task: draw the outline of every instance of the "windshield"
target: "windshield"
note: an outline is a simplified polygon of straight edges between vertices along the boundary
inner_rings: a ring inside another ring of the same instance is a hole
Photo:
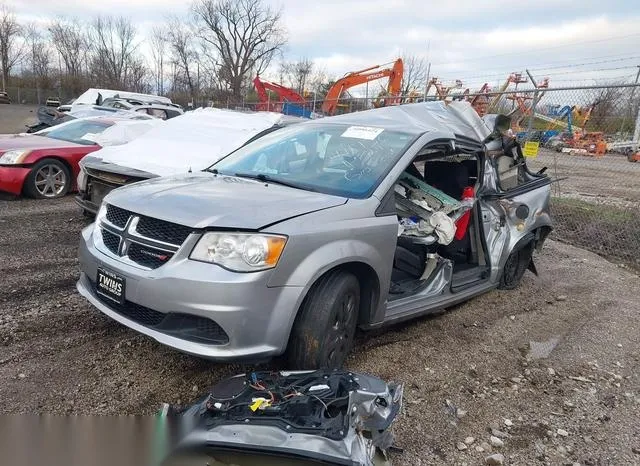
[[[257,178],[302,189],[353,198],[364,198],[369,196],[404,152],[413,139],[412,135],[381,128],[317,123],[296,125],[273,132],[237,150],[211,167],[222,174]]]
[[[55,139],[86,145],[95,145],[95,137],[113,124],[103,121],[74,121],[68,123],[63,126],[54,126],[49,129],[38,132],[38,135],[44,136]]]

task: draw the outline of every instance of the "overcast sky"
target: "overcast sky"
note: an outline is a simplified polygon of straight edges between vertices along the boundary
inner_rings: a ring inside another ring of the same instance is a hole
[[[530,68],[538,79],[549,75],[552,87],[577,83],[596,83],[600,80],[632,80],[640,60],[640,8],[637,0],[541,0],[522,2],[511,0],[451,0],[432,2],[420,0],[299,0],[267,0],[276,7],[281,7],[289,40],[285,54],[288,59],[307,57],[334,76],[373,65],[390,62],[402,53],[424,56],[432,63],[431,75],[439,77],[446,83],[460,78],[468,85],[478,87],[487,80],[493,85],[504,80],[509,72]],[[50,0],[5,0],[23,20],[40,21],[60,15],[88,19],[97,14],[122,14],[137,24],[141,33],[149,30],[153,24],[162,22],[167,14],[186,14],[189,3],[173,0],[86,0],[74,2]]]

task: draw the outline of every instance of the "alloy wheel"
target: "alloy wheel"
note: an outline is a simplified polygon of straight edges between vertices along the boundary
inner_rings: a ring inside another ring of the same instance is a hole
[[[65,172],[59,167],[53,164],[49,164],[41,167],[36,173],[34,180],[35,188],[40,195],[47,198],[57,197],[64,192],[67,182],[67,177]]]
[[[329,367],[336,367],[341,364],[351,345],[353,337],[353,321],[357,319],[356,298],[353,293],[348,293],[343,296],[341,300],[337,303],[333,323],[329,328],[326,340],[327,362]]]

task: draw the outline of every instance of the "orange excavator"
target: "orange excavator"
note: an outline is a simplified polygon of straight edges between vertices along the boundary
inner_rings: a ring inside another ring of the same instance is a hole
[[[253,82],[260,102],[256,105],[256,110],[261,111],[272,111],[281,112],[283,103],[288,102],[295,104],[299,104],[301,106],[305,104],[305,99],[296,92],[286,87],[266,81],[262,81],[257,75]],[[279,98],[275,101],[270,101],[267,91],[275,93]]]
[[[338,101],[343,92],[352,87],[372,81],[388,77],[389,79],[386,92],[386,96],[383,100],[385,105],[392,105],[400,103],[400,97],[403,74],[403,63],[401,58],[396,60],[391,68],[382,68],[382,65],[378,65],[358,71],[348,73],[331,87],[325,97],[322,107],[322,111],[327,115],[334,115],[338,105]]]

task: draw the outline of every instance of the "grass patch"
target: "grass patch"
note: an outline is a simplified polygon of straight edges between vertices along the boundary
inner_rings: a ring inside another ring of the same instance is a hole
[[[582,200],[552,197],[551,210],[554,221],[554,229],[553,238],[594,252],[612,261],[621,262],[640,271],[640,216],[637,209],[629,209],[605,205],[594,204]]]

